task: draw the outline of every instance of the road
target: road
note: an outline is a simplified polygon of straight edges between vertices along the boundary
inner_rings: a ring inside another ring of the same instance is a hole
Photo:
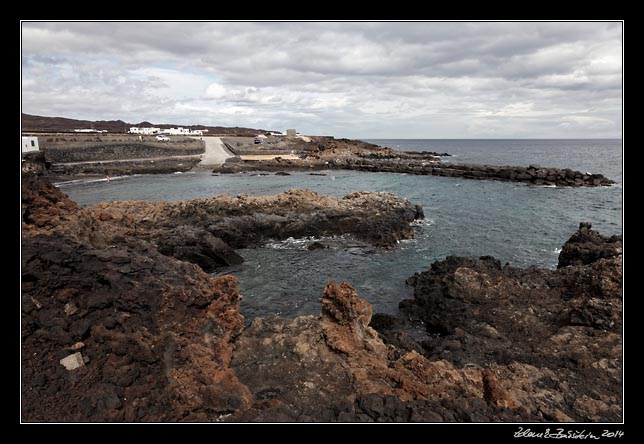
[[[199,166],[207,166],[220,165],[224,163],[226,159],[234,156],[225,147],[225,146],[219,137],[203,137],[205,144],[205,152],[202,156]]]

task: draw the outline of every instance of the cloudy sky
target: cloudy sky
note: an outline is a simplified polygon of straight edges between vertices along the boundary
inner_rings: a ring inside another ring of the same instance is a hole
[[[94,120],[121,119],[130,122],[140,122],[242,126],[275,130],[296,128],[304,134],[320,134],[359,138],[562,138],[621,137],[622,113],[622,23],[351,23],[127,22],[22,22],[22,112],[32,114]]]

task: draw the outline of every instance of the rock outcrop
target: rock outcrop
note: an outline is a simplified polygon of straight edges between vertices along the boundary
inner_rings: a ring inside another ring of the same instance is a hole
[[[152,243],[113,232],[112,227],[99,220],[88,210],[80,208],[55,188],[32,177],[27,177],[23,184],[22,285],[22,418],[26,421],[213,421],[251,404],[250,391],[239,382],[229,366],[232,350],[231,340],[243,329],[243,319],[238,311],[239,296],[235,277],[210,278],[197,266],[160,254]]]
[[[168,232],[173,244],[184,239],[192,241],[195,236],[172,235],[177,230],[185,232],[189,228],[204,231],[235,248],[245,247],[272,239],[285,239],[290,237],[325,236],[349,234],[380,247],[393,247],[399,240],[413,238],[415,232],[409,223],[424,217],[422,207],[410,203],[389,193],[353,192],[342,198],[322,195],[309,190],[291,190],[274,196],[222,195],[207,199],[195,199],[183,202],[150,202],[136,201],[101,203],[90,209],[98,218],[125,228],[132,234],[153,239],[160,244],[166,245],[170,242]],[[214,254],[227,264],[229,253],[216,250]],[[178,251],[175,247],[166,251]]]
[[[559,256],[558,267],[559,268],[571,265],[585,265],[593,263],[599,259],[616,257],[622,254],[622,236],[615,235],[608,237],[603,235],[592,229],[592,225],[587,222],[582,222],[579,227],[578,231],[565,243]]]
[[[523,407],[522,420],[557,420],[561,418],[578,421],[619,421],[622,413],[622,266],[621,243],[591,230],[588,224],[581,224],[580,228],[564,246],[564,263],[576,264],[553,270],[531,268],[520,269],[505,265],[491,257],[471,258],[453,257],[434,263],[428,271],[417,274],[408,280],[414,287],[414,299],[401,302],[400,308],[404,315],[398,318],[378,314],[374,325],[388,344],[422,353],[430,361],[447,360],[459,368],[484,368],[497,365],[498,370],[496,378],[514,398],[506,403]],[[497,393],[492,379],[488,376],[489,393]],[[520,396],[515,392],[522,385]]]
[[[87,208],[81,208],[41,176],[27,175],[23,181],[22,199],[23,219],[33,232],[51,233],[54,229],[77,240],[103,248],[128,236],[151,242],[163,254],[198,264],[205,272],[212,272],[219,268],[241,263],[243,259],[233,250],[274,239],[285,239],[292,237],[350,235],[380,247],[393,247],[399,240],[413,238],[414,232],[411,222],[424,218],[423,208],[388,193],[354,192],[342,198],[321,195],[310,190],[292,190],[275,196],[223,195],[208,199],[197,199],[181,202],[156,202],[132,201],[103,203]]]
[[[415,351],[406,352],[384,344],[376,332],[369,325],[372,310],[370,304],[358,297],[349,283],[331,283],[325,288],[320,317],[306,316],[290,320],[279,318],[257,319],[238,337],[231,365],[240,381],[249,387],[254,399],[253,407],[230,417],[234,421],[288,421],[397,422],[420,421],[429,422],[486,420],[519,418],[514,411],[488,405],[485,400],[484,375],[480,369],[458,369],[446,361],[430,361]],[[476,410],[485,411],[489,416],[481,416]]]

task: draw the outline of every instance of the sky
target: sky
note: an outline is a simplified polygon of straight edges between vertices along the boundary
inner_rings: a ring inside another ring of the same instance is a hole
[[[159,22],[22,22],[21,29],[22,68],[21,73],[22,113],[90,120],[118,120],[189,125],[236,126],[283,131],[293,127],[303,134],[356,138],[622,138],[623,23],[617,22]]]

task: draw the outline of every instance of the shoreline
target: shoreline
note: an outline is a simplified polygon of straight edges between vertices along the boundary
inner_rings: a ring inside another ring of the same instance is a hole
[[[29,421],[228,422],[282,421],[297,422],[617,422],[621,421],[622,236],[603,236],[584,223],[561,248],[558,270],[504,266],[493,258],[448,257],[406,280],[414,289],[414,297],[400,302],[401,316],[375,314],[348,282],[329,282],[322,293],[320,316],[255,318],[246,323],[239,312],[239,287],[235,276],[211,277],[203,271],[212,265],[204,256],[234,264],[239,259],[232,248],[255,244],[267,236],[282,237],[312,232],[348,232],[376,245],[395,246],[397,240],[413,236],[412,222],[422,217],[422,209],[389,193],[355,192],[342,199],[306,191],[293,191],[273,196],[225,196],[176,202],[115,202],[81,208],[41,176],[23,175],[22,276],[23,418]]]
[[[576,171],[568,168],[554,168],[537,165],[519,166],[475,164],[463,164],[442,161],[441,157],[450,155],[448,153],[401,151],[382,147],[358,140],[336,139],[329,137],[312,136],[305,138],[270,138],[261,146],[254,145],[251,138],[237,138],[229,137],[221,139],[221,146],[233,157],[222,157],[222,163],[210,167],[213,173],[224,174],[255,171],[272,172],[304,171],[319,172],[326,170],[351,170],[419,175],[432,175],[477,180],[492,180],[508,182],[518,182],[539,186],[578,187],[609,186],[616,182],[600,174]],[[158,158],[127,160],[69,162],[52,164],[44,160],[46,166],[39,167],[57,180],[73,180],[107,174],[111,176],[139,174],[159,174],[190,171],[196,168],[208,168],[199,164],[199,157]],[[37,165],[26,168],[38,169]]]

